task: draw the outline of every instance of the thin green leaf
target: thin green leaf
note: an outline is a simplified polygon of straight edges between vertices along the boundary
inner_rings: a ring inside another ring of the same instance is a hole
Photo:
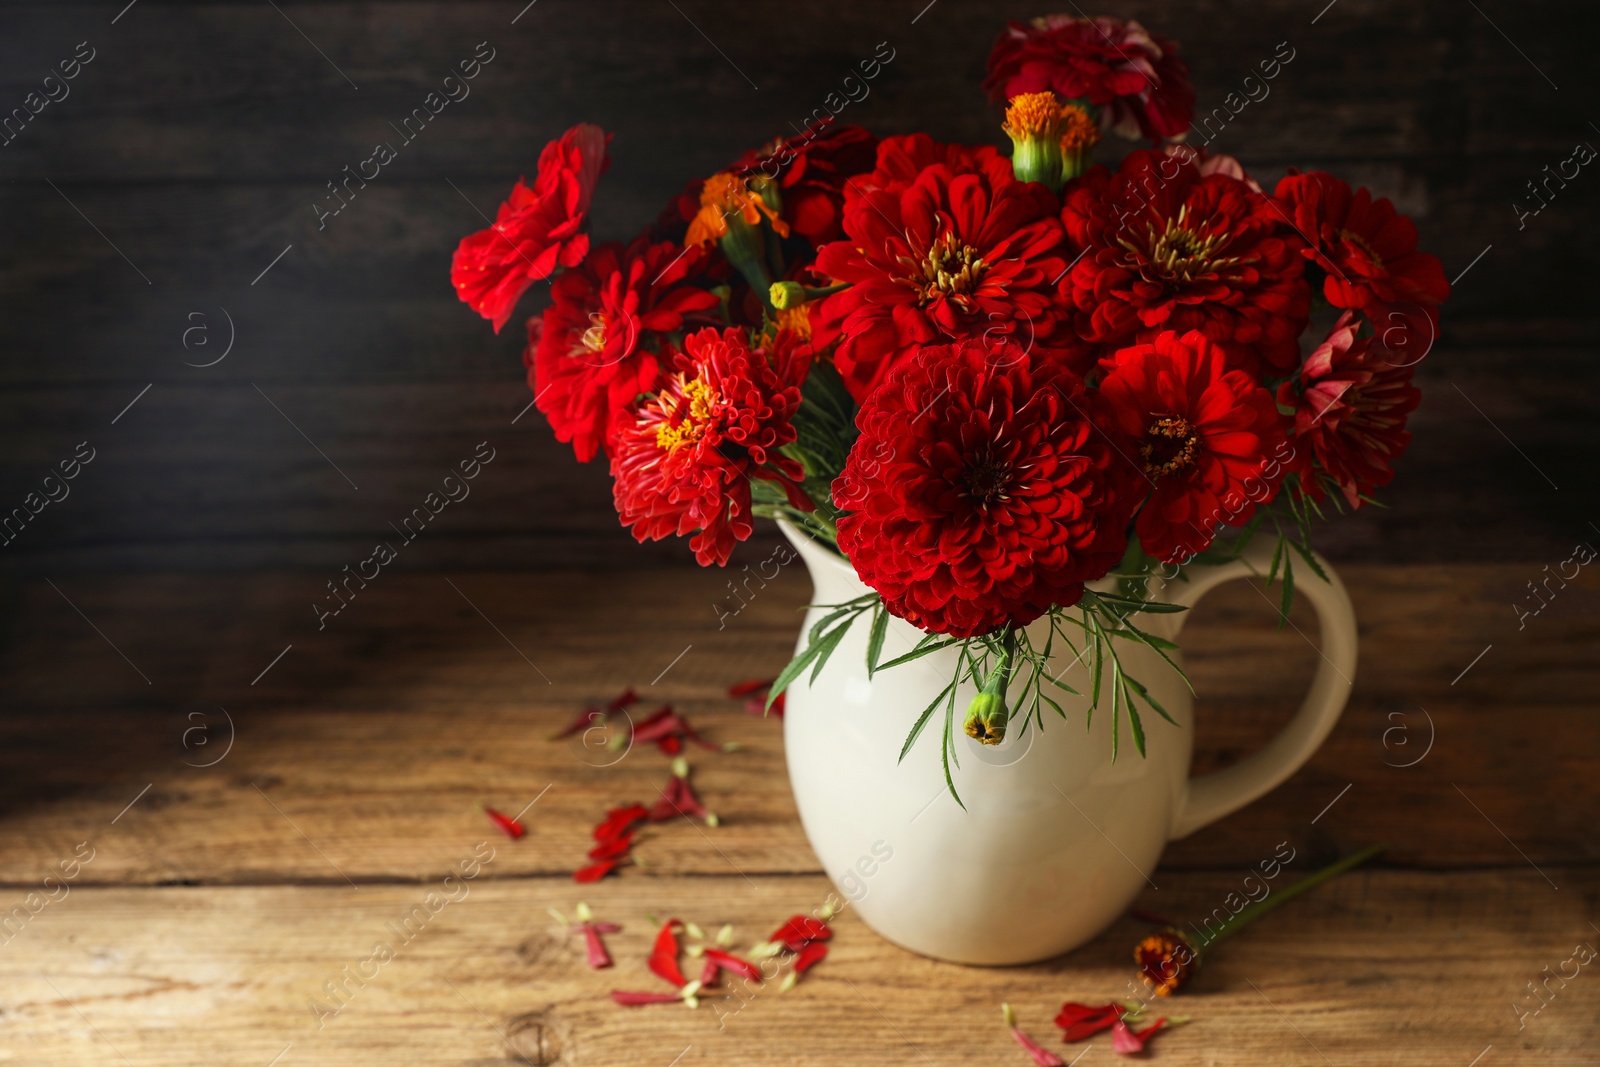
[[[1155,698],[1151,696],[1146,687],[1129,676],[1127,680],[1135,692],[1139,694],[1148,705],[1152,708],[1164,719],[1173,725],[1178,725],[1176,721]]]
[[[1295,549],[1317,576],[1325,582],[1330,581],[1327,573],[1316,560],[1306,544],[1292,543]]]
[[[878,662],[881,656],[889,616],[887,611],[880,601],[874,608],[874,617],[867,647],[867,673],[870,680],[879,666]]]
[[[1278,628],[1282,630],[1287,624],[1289,620],[1289,613],[1293,605],[1294,587],[1294,577],[1292,561],[1292,557],[1286,553],[1284,561],[1283,576],[1283,587],[1280,608],[1280,620]]]
[[[920,715],[907,737],[900,752],[897,762],[902,762],[913,746],[933,714],[950,690],[958,683],[953,679],[944,689],[940,691]]]
[[[1131,692],[1127,692],[1125,697],[1132,736],[1137,750],[1142,758],[1147,757],[1144,731],[1141,718],[1134,704]]]
[[[766,703],[766,709],[769,710],[776,699],[817,656],[819,649],[818,644],[810,643],[805,650],[794,657],[778,675],[770,689]]]
[[[917,659],[964,639],[960,638],[929,635],[918,642],[912,651],[878,666],[880,671],[889,669]]]
[[[821,670],[848,630],[854,618],[839,624],[827,634],[817,646],[819,650],[809,680],[811,684],[815,682]]]

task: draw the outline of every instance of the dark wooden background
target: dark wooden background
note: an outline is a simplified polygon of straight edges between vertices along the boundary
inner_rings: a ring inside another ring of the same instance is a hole
[[[762,4],[682,0],[538,0],[513,23],[525,1],[164,3],[6,3],[0,10],[0,111],[9,111],[84,40],[97,55],[0,155],[0,513],[12,509],[85,439],[98,457],[14,542],[0,549],[0,566],[31,577],[85,569],[338,567],[361,558],[481,440],[498,450],[467,501],[451,506],[401,559],[402,566],[508,568],[688,560],[681,544],[637,548],[615,522],[604,470],[578,466],[525,404],[519,316],[499,338],[453,297],[447,267],[456,240],[481,225],[546,140],[581,119],[617,132],[594,215],[599,237],[628,237],[682,184],[797,123],[885,40],[896,52],[867,97],[842,115],[884,134],[923,128],[944,139],[995,140],[996,118],[977,90],[988,45],[1006,17],[1040,13],[1034,5],[963,0]],[[1593,4],[1496,0],[1269,0],[1253,3],[1122,0],[1106,9],[1181,40],[1207,111],[1286,40],[1296,57],[1215,143],[1272,181],[1289,165],[1326,167],[1391,197],[1415,218],[1452,279],[1471,266],[1446,312],[1444,336],[1419,371],[1426,399],[1413,424],[1418,438],[1381,510],[1334,522],[1321,541],[1336,558],[1399,561],[1567,558],[1573,542],[1595,536],[1597,272],[1599,174],[1590,166],[1520,230],[1514,203],[1581,140],[1599,146]],[[484,40],[496,51],[466,100],[451,104],[320,233],[311,206],[329,181],[357,162]],[[230,356],[206,369],[227,341],[226,308],[237,334]]]

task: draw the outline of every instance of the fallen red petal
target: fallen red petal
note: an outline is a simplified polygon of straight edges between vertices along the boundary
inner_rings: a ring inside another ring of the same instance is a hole
[[[593,725],[597,725],[605,721],[606,713],[599,709],[591,706],[586,708],[564,728],[548,737],[550,741],[559,740],[569,737],[586,729]]]
[[[574,880],[579,883],[590,883],[595,882],[607,875],[622,862],[621,858],[603,860],[577,870],[574,874]]]
[[[700,979],[702,987],[707,987],[712,985],[716,982],[719,971],[719,965],[713,960],[707,957]]]
[[[1134,1054],[1144,1051],[1146,1043],[1165,1025],[1166,1020],[1163,1016],[1142,1030],[1135,1031],[1119,1018],[1112,1027],[1112,1050],[1120,1054]]]
[[[728,688],[727,695],[731,698],[737,698],[760,692],[770,691],[774,679],[749,679],[740,682],[736,682]]]
[[[812,941],[831,939],[831,929],[824,921],[809,916],[795,915],[767,939],[772,942],[782,943],[792,951],[798,951],[805,943]]]
[[[687,779],[674,774],[658,800],[649,810],[649,820],[655,822],[668,821],[681,814],[707,820],[709,813],[701,802]]]
[[[828,946],[820,941],[811,941],[801,947],[795,959],[793,968],[796,973],[803,973],[826,957],[828,950]]]
[[[650,971],[680,987],[688,983],[678,966],[679,949],[677,930],[683,925],[678,919],[668,919],[657,936],[648,964]]]
[[[632,804],[627,806],[610,809],[605,820],[596,826],[593,832],[594,839],[601,842],[609,842],[628,832],[633,825],[647,816],[649,810],[640,804]]]
[[[588,965],[595,970],[610,967],[614,964],[600,936],[599,924],[587,923],[580,923],[579,928],[586,939],[586,954]],[[611,924],[612,930],[619,929]]]
[[[1064,1042],[1080,1041],[1111,1028],[1118,1023],[1126,1008],[1119,1004],[1090,1005],[1074,1002],[1066,1002],[1054,1022],[1064,1030]]]
[[[612,990],[610,994],[612,1000],[620,1005],[631,1006],[666,1003],[680,1003],[681,997],[675,993],[643,992]]]
[[[759,969],[752,963],[717,948],[706,948],[703,953],[706,959],[713,962],[720,968],[745,978],[759,980],[761,976]]]
[[[522,838],[526,832],[524,826],[517,820],[503,814],[492,808],[484,807],[485,813],[498,828],[514,840]]]
[[[1037,1067],[1064,1067],[1064,1061],[1054,1053],[1040,1046],[1021,1030],[1013,1026],[1012,1033],[1014,1038],[1021,1047],[1026,1050]]]
[[[617,859],[627,855],[631,848],[633,841],[633,833],[631,830],[618,836],[602,842],[588,852],[588,857],[593,860]]]

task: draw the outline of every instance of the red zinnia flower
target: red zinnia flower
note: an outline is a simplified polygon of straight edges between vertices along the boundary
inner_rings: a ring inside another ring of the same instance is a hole
[[[1198,330],[1225,349],[1232,365],[1255,373],[1259,361],[1285,372],[1300,361],[1298,339],[1308,320],[1310,300],[1299,243],[1272,201],[1245,182],[1220,172],[1203,176],[1195,160],[1143,149],[1130,154],[1115,175],[1098,166],[1064,190],[1062,218],[1070,239],[1083,251],[1075,267],[1061,281],[1060,294],[1080,311],[1079,333],[1086,339],[1112,348],[1150,340],[1162,330]]]
[[[1054,199],[1042,186],[991,173],[956,173],[941,163],[925,167],[908,185],[893,180],[886,188],[864,191],[845,215],[846,239],[823,246],[813,269],[851,287],[826,298],[812,319],[819,345],[841,336],[833,361],[853,396],[863,401],[894,365],[913,358],[923,346],[978,335],[1051,345],[1059,326],[1052,285],[1067,265],[1057,254],[1063,231],[1052,214]]]
[[[506,323],[518,298],[530,285],[551,275],[559,267],[575,268],[590,249],[588,234],[581,232],[598,178],[610,163],[605,151],[611,137],[598,126],[581,123],[546,145],[540,156],[535,183],[531,189],[520,179],[500,208],[493,226],[462,239],[452,260],[452,282],[462,300],[493,323],[496,333]]]
[[[910,186],[925,169],[936,164],[944,165],[952,174],[984,174],[992,184],[999,185],[1014,177],[1010,160],[991,145],[966,145],[937,142],[927,133],[918,133],[887,137],[878,143],[875,165],[870,172],[849,179],[844,186],[844,204],[847,215],[867,192],[890,191],[897,193]]]
[[[1293,439],[1303,492],[1320,501],[1324,492],[1311,461],[1337,485],[1352,508],[1360,507],[1361,498],[1393,479],[1393,464],[1405,450],[1412,436],[1405,428],[1408,414],[1418,406],[1421,392],[1412,385],[1412,368],[1394,365],[1380,358],[1369,338],[1356,338],[1357,324],[1353,313],[1345,312],[1327,339],[1307,358],[1297,377],[1279,387],[1278,402],[1295,408]]]
[[[1223,350],[1195,330],[1182,336],[1170,331],[1159,334],[1153,342],[1117,351],[1098,390],[1108,420],[1125,441],[1118,452],[1138,468],[1139,487],[1149,493],[1134,526],[1144,552],[1167,562],[1179,562],[1209,546],[1219,522],[1236,525],[1248,520],[1257,505],[1274,497],[1280,477],[1268,477],[1269,457],[1284,453],[1284,424],[1271,394],[1243,371],[1226,369]]]
[[[733,172],[746,179],[760,174],[777,181],[782,202],[782,215],[794,232],[809,239],[815,248],[840,236],[846,180],[873,169],[877,138],[861,126],[836,124],[832,116],[808,125],[804,133],[786,140],[780,139],[742,157]]]
[[[799,386],[809,368],[811,349],[786,332],[779,333],[771,351],[750,348],[744,331],[707,329],[686,338],[686,353],[678,356],[678,373],[666,380],[659,393],[642,403],[632,422],[618,433],[612,463],[615,504],[621,519],[639,541],[695,533],[690,543],[701,566],[725,565],[736,542],[752,533],[750,479],[759,478],[783,485],[793,505],[808,510],[814,506],[799,488],[803,467],[778,451],[797,436],[790,420],[800,404]]]
[[[1077,603],[1084,581],[1103,576],[1123,555],[1129,500],[1113,488],[1110,448],[1085,411],[1090,405],[1081,380],[1058,359],[1010,345],[993,351],[980,340],[930,347],[894,370],[858,413],[860,435],[833,490],[835,502],[849,513],[838,522],[839,547],[894,614],[926,630],[965,638],[1028,623],[1055,605]]]
[[[538,320],[529,320],[529,344],[523,359],[529,368],[529,386],[560,441],[572,443],[579,462],[589,462],[601,448],[610,454],[610,444],[628,408],[640,394],[656,388],[660,375],[658,335],[684,329],[687,317],[717,306],[717,295],[688,283],[705,265],[704,252],[667,243],[651,244],[641,238],[625,248],[616,242],[598,246],[581,268],[563,275],[552,287],[553,302]]]
[[[1381,331],[1375,306],[1415,303],[1433,310],[1451,291],[1438,258],[1415,250],[1419,234],[1412,220],[1398,213],[1388,198],[1375,199],[1365,187],[1353,192],[1348,184],[1325,172],[1300,173],[1293,171],[1276,186],[1276,198],[1310,246],[1301,252],[1327,272],[1323,294],[1334,307],[1365,310]]]
[[[1022,93],[1053,91],[1065,100],[1085,99],[1102,109],[1102,125],[1130,138],[1141,134],[1153,141],[1179,137],[1190,127],[1196,96],[1176,43],[1149,33],[1139,24],[1105,16],[1089,19],[1057,14],[1038,18],[1029,23],[1013,22],[998,38],[990,55],[984,87],[994,102],[1002,103]]]

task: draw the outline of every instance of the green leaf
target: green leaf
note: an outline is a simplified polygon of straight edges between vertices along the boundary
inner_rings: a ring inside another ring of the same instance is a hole
[[[917,659],[962,640],[961,638],[947,637],[942,637],[938,635],[928,635],[918,642],[912,651],[879,666],[879,670],[885,670]]]
[[[947,787],[959,806],[966,810],[953,781],[950,757],[954,742],[952,734],[953,727],[955,696],[955,688],[953,684],[949,691],[949,698],[946,708],[945,725],[942,749],[942,759],[944,775]]]
[[[1158,701],[1150,695],[1146,687],[1133,678],[1128,677],[1127,681],[1135,692],[1139,694],[1148,705],[1152,708],[1164,719],[1173,725],[1179,725]]]
[[[1299,543],[1292,543],[1295,549],[1317,576],[1325,582],[1330,582],[1328,575],[1324,569],[1319,565],[1307,546]]]
[[[1292,561],[1292,557],[1286,553],[1284,558],[1283,577],[1283,587],[1280,608],[1280,620],[1278,629],[1282,630],[1289,620],[1289,613],[1293,605],[1294,587],[1294,577]]]
[[[1140,715],[1135,707],[1131,692],[1126,694],[1126,702],[1131,731],[1136,748],[1141,757],[1146,757],[1146,748],[1145,735]]]
[[[810,684],[815,682],[822,668],[854,621],[853,617],[835,626],[817,645],[818,651],[809,680]]]
[[[770,710],[773,703],[818,654],[819,646],[814,643],[809,643],[806,649],[794,657],[778,675],[770,689],[764,710]]]
[[[953,679],[944,689],[940,691],[920,715],[907,737],[900,752],[897,762],[902,762],[913,746],[936,709],[953,687],[958,683]]]
[[[880,600],[874,608],[874,617],[869,637],[867,652],[867,673],[870,680],[879,667],[878,663],[885,638],[889,614]]]
[[[1107,605],[1127,608],[1126,614],[1145,612],[1156,614],[1167,614],[1183,612],[1189,610],[1186,606],[1164,602],[1144,600],[1108,593],[1085,594],[1085,599],[1092,596],[1103,605]],[[1118,616],[1119,620],[1125,616]]]

